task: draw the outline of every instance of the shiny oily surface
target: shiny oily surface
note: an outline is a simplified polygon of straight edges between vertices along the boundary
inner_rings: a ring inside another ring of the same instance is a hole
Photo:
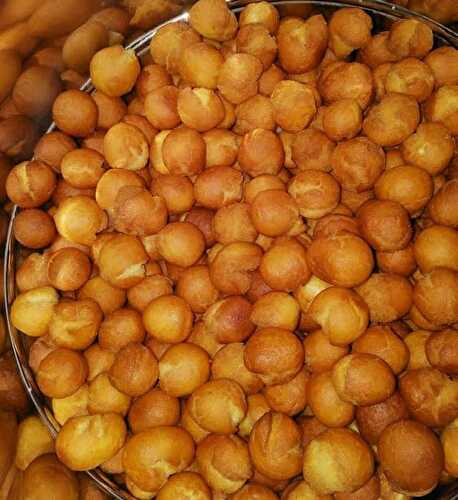
[[[64,303],[88,301],[101,320],[96,336],[88,324],[76,325],[89,338],[35,357],[41,385],[70,415],[59,434],[59,454],[66,465],[78,470],[99,466],[108,472],[116,470],[105,464],[125,446],[121,468],[125,473],[125,487],[137,498],[176,496],[177,489],[199,498],[252,495],[293,497],[357,494],[374,475],[374,455],[351,421],[358,408],[381,405],[393,396],[397,376],[407,364],[405,334],[419,328],[440,333],[419,345],[432,368],[425,376],[412,372],[399,393],[414,418],[434,427],[450,425],[458,412],[456,382],[447,378],[456,370],[457,278],[453,250],[457,223],[451,210],[456,200],[456,186],[448,158],[421,156],[423,141],[451,143],[457,119],[443,107],[444,99],[453,97],[456,83],[436,61],[434,70],[446,83],[431,89],[430,72],[419,63],[400,65],[405,58],[420,60],[432,50],[430,28],[407,20],[390,26],[380,63],[397,64],[385,91],[398,93],[376,101],[372,80],[374,57],[369,64],[364,52],[373,41],[370,18],[359,9],[341,9],[337,14],[282,18],[273,4],[253,4],[239,20],[221,1],[202,0],[191,9],[190,23],[167,24],[154,39],[146,66],[161,67],[144,74],[134,54],[117,46],[100,51],[90,64],[96,89],[114,100],[135,89],[127,120],[119,108],[106,122],[97,116],[109,103],[76,93],[64,94],[56,111],[68,151],[14,170],[6,192],[24,211],[46,206],[59,234],[54,240],[50,223],[43,256],[18,269],[28,291],[16,298],[12,323],[32,337],[44,337],[57,318],[69,333],[76,320],[60,312]],[[87,175],[80,177],[63,158],[72,148],[70,133],[89,149],[95,128],[104,125],[109,131],[96,131],[100,140]],[[412,265],[402,267],[402,278],[389,269],[378,270],[374,253],[395,254],[410,247]],[[415,254],[416,239],[429,225],[427,217],[447,229],[438,243],[451,251],[418,245],[419,263]],[[321,427],[337,427],[303,445],[300,420],[312,413]],[[391,468],[386,481],[399,490],[398,465],[388,449],[382,458]],[[63,360],[65,381],[58,389],[49,384],[55,358]],[[424,117],[447,131],[417,130],[420,111],[417,101],[426,101]],[[413,167],[388,177],[393,145],[405,164]],[[446,449],[448,464],[453,464],[452,447],[433,442],[435,472]],[[417,408],[425,390],[433,390],[436,378],[442,384],[430,408]],[[425,449],[418,432],[402,435],[405,448]],[[275,59],[280,71],[270,71],[278,80],[270,92],[261,80]],[[380,320],[387,328],[383,343],[366,332]],[[420,90],[408,79],[415,70],[429,79]],[[34,287],[29,269],[43,265],[39,288]],[[22,224],[21,240],[40,252],[39,244],[27,237],[27,224]],[[85,453],[76,453],[73,444],[81,433],[87,445]],[[403,174],[407,176],[418,192],[404,194]],[[119,340],[118,314],[129,335]],[[65,103],[73,99],[82,105],[75,113]],[[330,120],[332,109],[340,110],[343,120]],[[434,471],[426,487],[435,486],[439,478]],[[423,461],[417,461],[414,474],[422,476]],[[343,459],[348,467],[344,478],[338,465]],[[70,342],[53,328],[54,339]],[[120,425],[127,416],[132,434]],[[385,302],[377,284],[381,283],[389,299]],[[419,36],[418,48],[412,49],[412,36]],[[93,448],[94,433],[103,436]],[[354,52],[359,62],[344,59]],[[249,102],[260,112],[250,115]],[[409,172],[425,171],[411,180]],[[303,482],[287,484],[298,475]],[[325,458],[329,471],[320,466]]]

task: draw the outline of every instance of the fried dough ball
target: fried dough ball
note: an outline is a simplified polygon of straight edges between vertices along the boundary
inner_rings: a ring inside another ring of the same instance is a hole
[[[94,379],[99,375],[109,370],[114,362],[115,358],[115,354],[107,349],[102,349],[98,343],[96,343],[84,351],[84,356],[86,359],[88,365],[88,369],[89,373],[87,378],[90,383]]]
[[[231,39],[235,35],[238,26],[236,17],[228,8],[225,2],[221,0],[202,0],[194,5],[189,12],[189,21],[191,26],[200,34],[204,37],[212,40],[221,41],[225,41]]]
[[[351,191],[355,191],[359,193],[371,189],[384,170],[385,164],[385,155],[382,148],[364,137],[358,137],[347,141],[339,143],[332,153],[331,161],[331,165],[334,175],[341,185],[342,189]]]
[[[379,104],[374,105],[370,110],[363,123],[363,131],[371,141],[382,146],[396,146],[406,140],[410,135],[414,133],[420,121],[420,113],[418,104],[413,97],[401,94],[389,94],[381,100]]]
[[[370,39],[366,46],[361,49],[359,53],[362,62],[374,69],[383,64],[397,61],[401,59],[392,52],[391,51],[388,46],[388,41],[390,33],[389,31],[385,31],[376,34]]]
[[[180,297],[172,295],[164,295],[153,300],[144,311],[143,316],[143,320],[145,328],[149,334],[161,342],[172,343],[178,343],[184,341],[189,335],[191,331],[193,318],[191,310],[188,304]]]
[[[307,263],[305,247],[296,240],[289,238],[285,238],[277,241],[269,248],[262,258],[259,270],[263,279],[269,287],[275,290],[290,292],[307,282],[310,277],[310,271]]]
[[[307,311],[311,318],[319,324],[331,344],[335,346],[346,346],[353,342],[365,332],[369,321],[369,310],[366,304],[357,293],[350,289],[335,287],[331,287],[325,289],[314,298]]]
[[[366,66],[360,63],[350,63],[338,61],[331,64],[324,69],[318,81],[318,89],[323,99],[326,104],[331,104],[342,99],[353,99],[357,101],[362,110],[365,110],[371,102],[373,95],[373,81],[370,69]]]
[[[301,172],[291,179],[288,189],[289,194],[294,198],[299,208],[299,211],[302,216],[311,219],[318,219],[331,212],[336,208],[340,200],[340,187],[336,180],[329,174],[320,171],[308,170],[304,172]]]
[[[49,325],[49,337],[52,343],[57,346],[77,350],[82,350],[88,348],[94,341],[103,318],[102,311],[96,302],[90,299],[83,299],[74,301],[66,299],[59,302],[54,308],[53,316]]]
[[[257,471],[273,480],[283,480],[292,478],[300,473],[302,466],[302,447],[300,430],[297,424],[288,416],[277,412],[268,412],[259,419],[255,424],[249,438],[249,447],[251,459]]]
[[[199,229],[194,225],[188,222],[175,222],[167,224],[158,234],[157,247],[159,254],[163,257],[166,262],[184,267],[189,267],[196,263],[201,256],[205,248],[205,243],[203,235]]]
[[[88,94],[80,90],[72,89],[61,93],[54,102],[52,110],[54,122],[56,123],[57,127],[67,134],[78,137],[85,137],[93,133],[97,125],[98,115],[98,110],[95,100]]]
[[[155,177],[151,187],[152,193],[158,195],[164,200],[167,210],[171,214],[178,214],[186,212],[192,208],[194,201],[193,185],[187,176],[166,174]]]
[[[180,427],[166,426],[160,426],[136,434],[128,440],[123,453],[123,464],[128,477],[143,490],[155,492],[165,484],[169,476],[182,471],[191,464],[194,454],[194,444],[189,433]]]
[[[453,135],[457,135],[458,131],[458,85],[446,85],[439,88],[428,100],[425,104],[424,112],[427,120],[434,122],[443,124],[449,131]]]
[[[260,24],[265,26],[269,31],[269,33],[273,34],[277,31],[280,19],[278,11],[276,7],[264,1],[265,2],[259,2],[255,4],[247,4],[240,14],[239,23],[241,27],[250,24]]]
[[[425,57],[424,62],[429,66],[433,73],[435,81],[436,87],[440,87],[444,85],[454,85],[458,84],[458,73],[456,69],[456,62],[458,57],[458,53],[455,48],[448,46],[440,47],[432,51]]]
[[[452,137],[445,126],[440,123],[421,123],[416,132],[404,141],[401,147],[402,156],[407,163],[417,166],[425,170],[433,176],[439,174],[446,168],[453,156],[454,152],[454,142]]]
[[[296,228],[300,221],[299,209],[293,197],[284,191],[276,189],[277,190],[268,190],[260,192],[253,201],[251,205],[251,216],[253,224],[257,231],[267,236],[273,237],[287,234]]]
[[[329,171],[331,168],[331,156],[335,148],[335,144],[321,131],[313,128],[308,128],[295,135],[292,140],[291,150],[292,160],[299,170],[314,170]]]
[[[331,494],[341,492],[351,492],[363,486],[373,474],[374,466],[374,459],[371,451],[367,444],[355,433],[348,429],[329,429],[314,438],[305,449],[304,456],[303,472],[305,481],[319,494]]]
[[[40,161],[33,160],[20,163],[14,167],[9,171],[5,186],[7,195],[12,202],[23,208],[36,208],[45,203],[49,200],[56,186],[56,177],[52,169],[46,164]]]
[[[332,369],[333,366],[336,362],[347,354],[349,350],[348,346],[338,346],[331,344],[328,336],[321,330],[315,330],[307,335],[304,339],[303,345],[305,356],[305,367],[313,373],[322,373]]]
[[[34,151],[34,155],[35,159],[43,162],[52,167],[55,171],[59,171],[61,162],[64,156],[69,152],[76,149],[76,144],[72,138],[60,131],[56,130],[42,136],[36,145]]]
[[[86,148],[82,148],[72,150],[65,154],[61,161],[60,168],[64,180],[74,187],[84,189],[95,188],[99,180],[105,171],[104,166],[104,157],[96,151]]]
[[[263,393],[270,407],[274,410],[288,415],[293,416],[303,411],[306,405],[310,403],[308,399],[309,381],[309,373],[303,368],[293,379],[288,382],[281,384],[271,385],[264,388]]]
[[[334,102],[325,108],[323,119],[323,128],[325,133],[331,140],[336,141],[349,140],[356,136],[361,131],[363,117],[361,108],[358,102],[353,99],[342,99]]]
[[[116,355],[115,361],[111,367],[109,373],[110,380],[115,387],[120,391],[129,396],[136,397],[146,393],[157,381],[159,374],[158,364],[157,361],[149,349],[141,344],[132,342],[119,350]]]
[[[264,395],[260,392],[252,395],[247,395],[247,403],[248,407],[247,412],[245,417],[240,424],[238,434],[245,438],[249,436],[254,425],[262,416],[271,410]]]
[[[385,429],[391,424],[398,421],[409,418],[409,412],[407,407],[399,392],[395,392],[392,396],[381,402],[373,405],[365,406],[360,406],[356,408],[356,420],[360,434],[370,445],[377,445],[380,437]]]
[[[212,379],[231,379],[239,384],[247,395],[256,394],[264,385],[258,376],[247,369],[244,363],[244,344],[240,343],[228,343],[214,355],[211,368]]]
[[[443,448],[444,454],[444,467],[446,472],[453,476],[457,475],[456,446],[457,434],[456,429],[457,421],[455,420],[450,424],[442,431],[441,438],[441,443]]]
[[[75,417],[67,421],[61,429],[58,435],[56,443],[56,452],[59,459],[65,464],[73,470],[88,470],[96,467],[111,458],[120,450],[124,443],[126,434],[126,427],[123,418],[119,415],[111,413],[107,413],[102,415],[80,416]]]
[[[242,439],[234,435],[221,435],[211,434],[203,439],[197,446],[196,455],[197,466],[208,484],[214,491],[226,494],[230,494],[240,489],[243,485],[252,475],[252,467],[247,445]]]
[[[115,353],[126,347],[130,343],[143,342],[145,334],[140,314],[132,309],[126,308],[122,308],[110,313],[106,313],[106,316],[100,327],[98,339],[101,347]]]
[[[445,374],[434,368],[429,367],[408,371],[400,380],[399,388],[401,395],[405,401],[411,415],[417,420],[431,427],[444,427],[454,420],[458,415],[458,384],[456,380],[449,379]]]
[[[184,81],[188,82],[195,87],[202,87],[210,89],[216,89],[219,84],[219,80],[223,65],[225,61],[220,51],[208,43],[202,42],[200,43],[194,43],[185,48],[179,61],[180,75]],[[259,66],[262,67],[261,63],[258,61]]]
[[[89,413],[93,414],[116,413],[124,416],[127,414],[130,404],[131,398],[117,389],[111,382],[107,373],[102,372],[93,379],[89,384],[88,397],[88,409]]]
[[[186,48],[200,42],[201,38],[188,23],[182,21],[168,24],[160,28],[155,36],[151,38],[150,49],[151,56],[154,62],[164,67],[169,72],[173,74],[178,74],[180,62],[184,60],[184,52]]]
[[[421,496],[425,495],[437,485],[442,471],[444,460],[443,452],[439,440],[430,429],[418,422],[411,420],[401,420],[390,425],[383,432],[378,443],[378,452],[383,472],[395,489],[408,495]],[[396,453],[392,452],[395,445]]]
[[[430,175],[420,167],[408,165],[403,165],[388,169],[380,176],[375,185],[375,193],[378,199],[383,200],[391,200],[399,203],[413,216],[417,215],[420,210],[424,208],[433,195],[433,181]]]
[[[63,398],[73,394],[85,383],[88,372],[87,364],[84,357],[78,352],[65,348],[58,348],[49,353],[40,363],[36,378],[37,384],[42,392],[48,397],[57,398]]]
[[[243,136],[238,153],[238,160],[243,171],[253,177],[268,174],[274,175],[278,174],[284,163],[284,152],[282,142],[273,131],[256,128]]]
[[[104,152],[106,160],[112,168],[122,168],[130,170],[139,170],[145,167],[148,161],[149,153],[148,143],[145,136],[136,126],[121,122],[115,125],[108,130],[104,138]]]
[[[300,341],[292,332],[278,328],[269,327],[260,329],[249,338],[245,349],[244,358],[246,367],[251,371],[257,374],[265,384],[270,385],[285,383],[289,381],[299,372],[303,365],[304,359],[304,353],[302,345]]]
[[[206,144],[206,168],[218,166],[230,166],[234,164],[236,160],[239,146],[238,141],[238,137],[230,131],[222,129],[212,129],[203,134],[203,138]]]
[[[215,166],[204,170],[197,178],[194,185],[194,195],[197,203],[202,206],[213,209],[218,209],[222,207],[241,200],[242,196],[242,189],[243,177],[240,171],[228,166]]]
[[[301,480],[295,480],[289,484],[282,494],[282,500],[331,500],[333,496],[327,495],[318,495],[305,481]]]
[[[178,98],[179,92],[177,88],[172,85],[166,85],[158,88],[148,93],[145,98],[144,103],[145,115],[148,120],[155,128],[162,129],[173,129],[181,123],[181,119],[177,107]]]
[[[167,207],[163,198],[157,195],[152,195],[149,191],[144,188],[136,186],[125,186],[119,190],[115,200],[114,209],[112,215],[113,227],[119,232],[136,236],[146,236],[157,233],[166,225],[167,219]]]
[[[262,96],[270,97],[276,85],[285,78],[285,74],[277,65],[273,64],[272,66],[263,72],[258,82],[259,92]]]
[[[236,46],[238,52],[252,55],[258,58],[261,62],[265,70],[269,68],[275,60],[277,52],[277,44],[274,37],[271,36],[268,29],[264,25],[257,23],[252,24],[247,24],[241,27],[236,37]]]
[[[190,415],[200,427],[207,431],[222,434],[230,434],[236,431],[238,426],[245,416],[247,409],[245,394],[239,384],[232,380],[228,379],[216,379],[207,382],[195,390],[187,401],[186,405]]]
[[[63,248],[51,254],[48,261],[47,273],[50,284],[56,288],[63,291],[71,291],[79,289],[87,282],[90,277],[92,267],[89,258],[81,251],[76,248]]]
[[[51,491],[56,500],[77,500],[80,496],[80,488],[78,480],[75,474],[63,465],[49,449],[49,452],[35,459],[21,474],[17,474],[15,481],[20,481],[20,486],[18,486],[18,493],[15,493],[15,487],[14,482],[11,488],[8,496],[17,498],[15,494],[29,498],[38,500],[48,498]],[[5,488],[8,493],[9,486],[5,478]]]
[[[431,225],[419,233],[415,241],[414,246],[415,258],[420,269],[424,273],[430,272],[436,267],[445,267],[458,271],[458,235],[457,231],[450,227],[437,225]]]
[[[332,380],[332,372],[328,371],[311,375],[307,384],[307,402],[313,413],[316,418],[327,427],[343,427],[349,424],[354,419],[354,405],[343,400],[339,397],[334,387]]]
[[[399,58],[412,57],[421,59],[427,55],[431,50],[433,46],[433,33],[430,27],[426,24],[420,21],[413,19],[406,19],[395,22],[391,28],[387,43],[389,50]]]
[[[329,23],[329,47],[335,54],[339,58],[344,58],[356,49],[364,47],[369,41],[371,37],[372,23],[370,16],[360,9],[354,8],[343,8],[338,10],[333,14]]]
[[[300,309],[298,302],[291,296],[285,292],[272,291],[266,293],[255,301],[251,315],[251,320],[258,328],[272,327],[281,328],[294,331],[299,321]]]
[[[188,498],[194,498],[197,500],[211,500],[212,496],[209,487],[199,474],[188,471],[184,471],[173,475],[167,481],[155,497],[159,500],[185,500]]]
[[[253,272],[260,266],[262,255],[262,249],[257,245],[253,243],[243,242],[235,242],[223,246],[218,252],[213,260],[210,264],[210,277],[215,287],[224,294],[233,295],[244,294],[250,289],[253,278]]]
[[[170,132],[165,139],[162,148],[162,153],[165,164],[172,174],[194,175],[200,173],[205,166],[206,154],[206,148],[205,143],[202,137],[196,130],[185,127],[181,127]]]
[[[85,283],[78,293],[78,298],[92,298],[98,303],[104,314],[108,314],[122,307],[126,299],[126,291],[111,285],[110,283],[99,276],[96,276]]]
[[[214,303],[218,300],[219,293],[216,287],[212,284],[208,267],[203,265],[197,265],[185,269],[179,278],[176,287],[176,294],[186,300],[194,313],[203,313]]]
[[[151,92],[165,86],[172,85],[173,81],[171,76],[164,67],[158,64],[148,64],[142,68],[135,85],[136,92],[139,97],[144,98]]]
[[[227,244],[238,241],[254,242],[258,234],[251,220],[250,213],[250,205],[246,203],[234,203],[225,207],[221,207],[216,213],[213,222],[213,228],[217,241],[223,244]]]
[[[280,65],[289,73],[295,74],[304,73],[317,67],[321,61],[327,48],[328,38],[328,29],[326,21],[322,15],[314,15],[305,20],[298,17],[288,17],[281,20],[277,35],[277,40]]]
[[[38,288],[49,285],[48,274],[48,254],[31,253],[16,270],[16,284],[20,292],[25,292],[34,288]]]
[[[58,74],[54,69],[40,65],[35,65],[24,70],[21,74],[14,78],[15,82],[11,95],[14,103],[19,112],[18,114],[23,114],[31,118],[39,120],[44,119],[48,116],[54,101],[62,90],[62,84]],[[15,72],[11,70],[15,63],[11,61],[8,72]],[[5,70],[2,66],[2,79],[5,78]],[[1,58],[4,59],[4,51]]]
[[[178,114],[184,124],[189,127],[197,130],[200,132],[204,132],[214,128],[224,119],[225,113],[224,106],[221,100],[215,92],[209,89],[203,88],[184,88],[178,92],[177,109]],[[163,128],[174,128],[168,126]]]
[[[128,416],[129,425],[134,434],[147,430],[154,427],[165,426],[172,426],[177,424],[180,414],[179,400],[158,388],[154,388],[138,398],[134,400],[130,408]]]
[[[372,322],[388,323],[400,319],[408,313],[413,303],[412,287],[409,281],[404,277],[395,274],[373,273],[366,282],[356,288],[357,292],[362,297],[369,308],[370,318]]]
[[[27,335],[34,337],[39,337],[46,334],[52,317],[55,305],[58,303],[59,298],[55,288],[48,286],[44,286],[26,291],[18,295],[15,299],[11,307],[11,320],[14,327]]]
[[[112,169],[105,172],[100,179],[97,184],[95,196],[98,205],[105,210],[113,209],[115,204],[116,198],[121,188],[127,186],[131,186],[144,187],[144,183],[141,177],[132,171],[123,168],[119,169]]]
[[[430,216],[436,224],[440,224],[453,227],[458,227],[458,216],[454,208],[456,205],[456,201],[458,198],[458,179],[452,179],[444,184],[433,197],[428,205],[428,211]]]
[[[263,191],[270,190],[284,190],[285,186],[282,180],[278,176],[267,174],[261,175],[254,178],[244,185],[244,198],[247,203],[252,204],[254,200],[259,193]]]
[[[413,296],[415,305],[426,319],[437,325],[448,324],[452,324],[458,322],[458,272],[445,268],[435,268],[430,272],[423,276],[415,283]]]
[[[343,232],[333,235],[320,237],[312,241],[307,253],[307,261],[311,272],[319,278],[332,284],[337,286],[349,288],[360,284],[367,280],[371,273],[374,265],[373,257],[370,248],[364,240],[353,234],[348,232]]]
[[[399,250],[406,247],[410,241],[412,236],[412,229],[408,213],[404,207],[396,201],[382,200],[370,200],[363,205],[358,211],[357,216],[361,233],[374,249],[381,251],[392,251]]]
[[[352,347],[352,352],[357,353],[363,353],[372,354],[379,357],[385,361],[396,375],[401,373],[406,366],[409,360],[409,350],[403,341],[394,333],[390,327],[378,326],[372,326],[367,329],[366,332],[355,341]]]
[[[14,237],[24,246],[35,249],[43,248],[49,246],[56,236],[56,230],[54,222],[51,216],[45,211],[38,209],[25,209],[18,213],[18,214],[15,218],[13,227],[14,231]]]
[[[208,308],[202,318],[204,323],[205,329],[216,338],[219,343],[241,342],[245,340],[250,336],[256,326],[251,322],[250,317],[252,310],[252,305],[243,297],[234,295],[225,298],[217,302]]]
[[[260,129],[273,130],[276,126],[273,114],[273,107],[269,98],[263,95],[257,94],[237,106],[235,110],[236,122],[233,128],[234,132],[240,135],[242,135],[255,129]]]
[[[228,57],[223,64],[220,69],[217,81],[217,87],[223,97],[233,104],[239,104],[258,93],[258,80],[261,75],[263,68],[261,61],[251,54],[237,53]]]
[[[356,235],[360,235],[360,233],[356,219],[347,215],[343,215],[339,214],[340,209],[339,204],[332,213],[322,218],[314,224],[313,233],[314,238],[318,238],[322,236],[327,236],[334,235],[341,232],[347,231]],[[351,216],[351,211],[344,206],[344,211],[347,209]]]
[[[121,45],[114,45],[105,48],[97,52],[92,58],[90,65],[90,75],[95,88],[111,97],[116,97],[130,92],[134,86],[141,69],[139,61],[133,50],[123,48]]]
[[[96,92],[92,95],[98,109],[98,113],[97,128],[108,129],[123,119],[127,112],[127,107],[123,100],[119,97],[111,97],[101,92]]]
[[[159,375],[161,388],[168,394],[176,397],[180,397],[189,395],[208,380],[210,374],[209,357],[206,351],[202,348],[189,342],[172,346],[164,353],[159,362]]]
[[[115,286],[126,289],[139,283],[145,276],[145,268],[144,266],[148,259],[145,249],[138,239],[133,236],[122,234],[117,234],[102,246],[98,260],[98,264],[101,276]]]
[[[74,196],[64,199],[59,205],[54,216],[54,220],[58,231],[60,235],[71,242],[89,246],[95,242],[96,234],[105,228],[106,222],[106,214],[94,200],[86,196]]]
[[[4,448],[10,448],[10,439],[14,439],[15,453],[14,458],[14,450],[11,450],[14,460],[14,465],[22,471],[26,470],[35,459],[40,456],[54,451],[54,444],[53,439],[48,429],[38,416],[33,415],[27,417],[17,425],[15,415],[9,412],[3,411],[0,415],[2,431],[5,441]],[[4,465],[10,465],[3,462],[10,457],[5,456],[9,453],[9,449],[2,452],[2,470]]]
[[[273,108],[275,122],[284,130],[288,132],[299,132],[308,126],[316,114],[317,108],[314,89],[310,86],[291,80],[281,80],[274,88],[271,95],[271,100]]]
[[[351,402],[357,406],[364,406],[379,403],[385,400],[393,394],[396,380],[391,369],[385,361],[375,355],[363,353],[354,353],[344,357],[335,364],[332,372],[333,382],[339,397],[345,401]]]
[[[425,352],[428,360],[432,366],[450,375],[456,375],[458,372],[457,353],[458,343],[458,333],[456,330],[449,329],[433,333],[426,339],[425,348]]]
[[[414,58],[407,58],[393,65],[387,73],[385,80],[385,89],[387,93],[398,93],[408,95],[413,97],[419,102],[423,102],[430,97],[434,88],[434,76],[429,67],[418,59]]]
[[[423,330],[415,330],[415,331],[407,335],[404,340],[408,348],[410,353],[410,357],[408,365],[408,370],[415,370],[421,368],[426,368],[431,366],[429,361],[426,355],[426,343],[428,339],[432,334],[432,332]]]

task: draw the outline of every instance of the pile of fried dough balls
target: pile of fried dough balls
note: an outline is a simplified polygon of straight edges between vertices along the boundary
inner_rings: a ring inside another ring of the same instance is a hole
[[[180,499],[377,500],[421,496],[458,476],[458,163],[453,136],[458,135],[458,51],[448,46],[433,49],[432,29],[414,19],[397,21],[387,31],[372,35],[372,20],[363,10],[348,8],[307,17],[281,16],[267,1],[248,5],[237,19],[222,0],[200,0],[190,11],[189,21],[165,25],[152,40],[149,54],[140,61],[133,52],[116,45],[100,50],[89,65],[95,91],[90,95],[74,89],[59,94],[52,108],[57,129],[40,139],[33,159],[14,166],[6,181],[7,196],[21,209],[14,222],[15,237],[27,249],[15,275],[19,292],[11,308],[12,324],[32,340],[28,361],[61,429],[56,442],[56,455],[69,468],[77,472],[100,467],[137,498]]]

